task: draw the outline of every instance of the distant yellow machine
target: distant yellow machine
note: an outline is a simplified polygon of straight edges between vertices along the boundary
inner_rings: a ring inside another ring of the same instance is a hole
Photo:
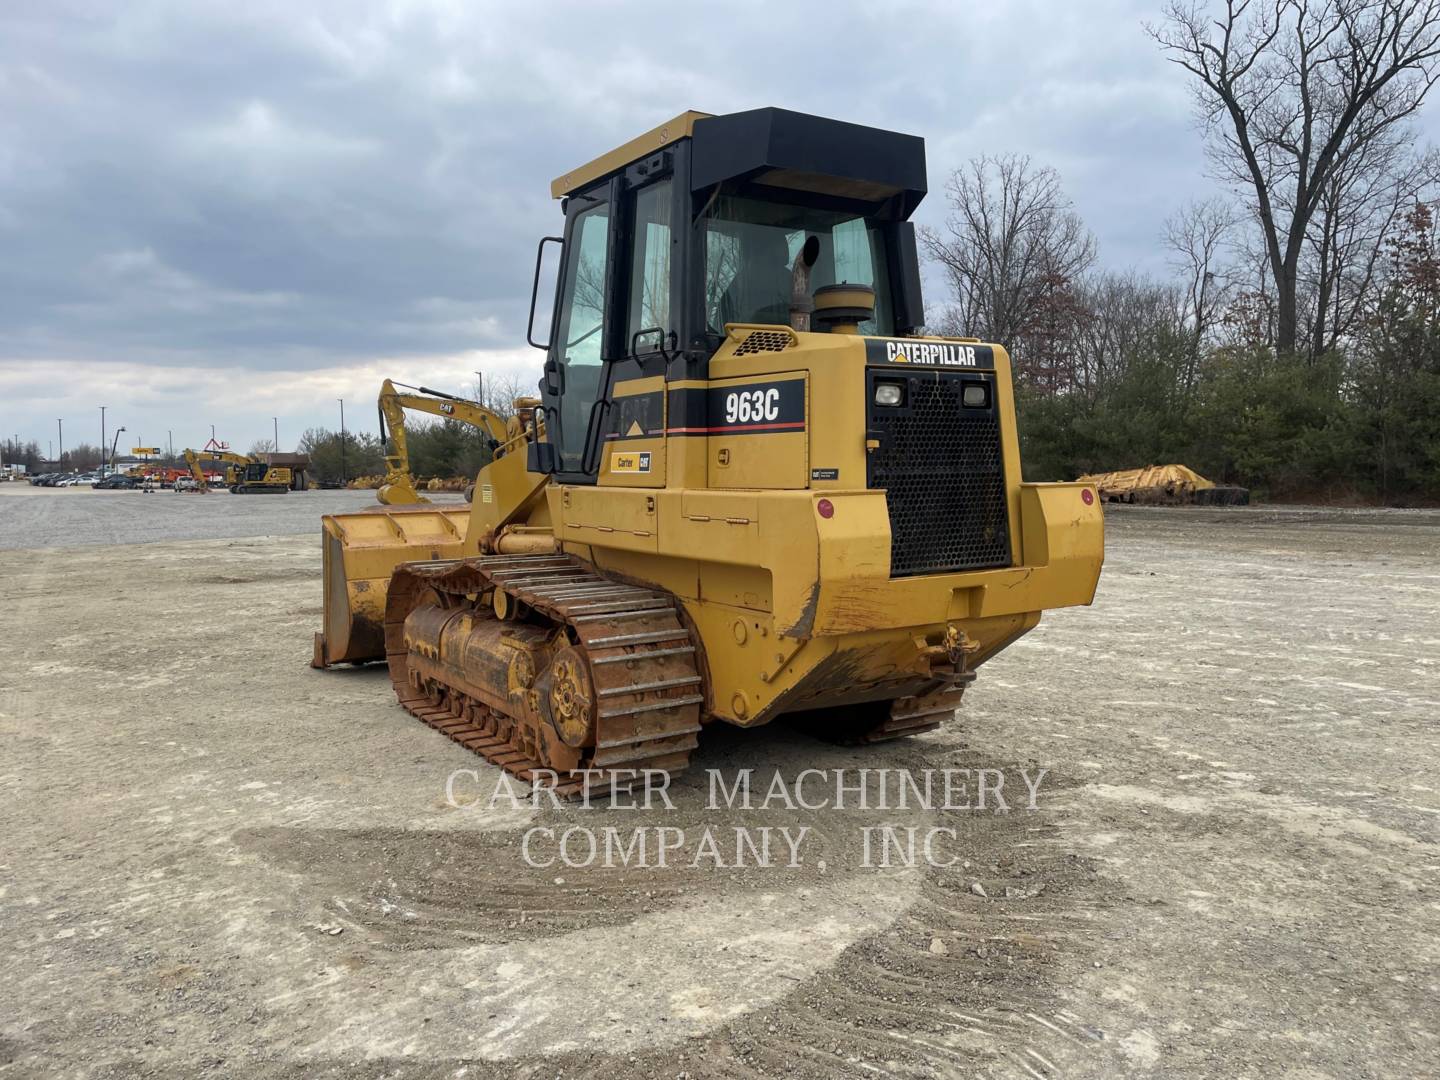
[[[1103,561],[1103,515],[1093,484],[1022,481],[1008,354],[977,339],[924,336],[917,246],[910,215],[927,190],[922,139],[771,108],[723,116],[686,113],[554,181],[566,225],[559,246],[558,286],[549,332],[530,342],[546,352],[536,424],[507,435],[478,477],[471,506],[398,508],[323,518],[324,618],[313,665],[386,659],[400,703],[428,724],[514,773],[572,793],[686,765],[703,723],[758,726],[788,715],[833,738],[864,743],[927,732],[953,713],[977,668],[1036,625],[1044,609],[1091,603]]]
[[[394,453],[386,455],[387,473],[377,493],[378,502],[389,505],[404,505],[430,502],[417,492],[410,469],[404,413],[411,410],[460,421],[486,432],[492,452],[521,435],[526,425],[532,422],[534,410],[541,402],[535,398],[520,398],[515,401],[515,415],[508,420],[479,403],[423,387],[405,387],[415,393],[402,393],[391,379],[386,379],[382,384],[378,405],[381,439],[385,440],[387,429]]]
[[[201,466],[203,460],[226,464],[226,485],[233,494],[272,493],[287,493],[293,484],[293,471],[286,467],[272,466],[256,459],[229,451],[211,450],[198,452],[187,448],[183,454],[200,492],[208,491],[208,480]]]
[[[1095,484],[1102,500],[1114,503],[1135,503],[1157,505],[1248,505],[1249,489],[1217,485],[1184,465],[1172,464],[1081,476],[1077,482]]]

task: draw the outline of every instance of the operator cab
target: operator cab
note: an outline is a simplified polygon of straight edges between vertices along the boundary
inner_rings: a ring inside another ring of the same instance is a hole
[[[532,468],[568,483],[594,483],[615,383],[660,375],[668,382],[707,379],[709,358],[723,345],[728,324],[775,324],[823,332],[828,322],[810,318],[817,290],[844,284],[847,303],[862,298],[847,326],[854,333],[889,336],[912,334],[923,322],[915,233],[909,218],[926,192],[924,145],[920,138],[770,107],[722,116],[688,112],[553,182],[566,218],[564,236],[543,239],[536,269],[536,292],[546,242],[561,242],[562,252],[549,338],[535,341],[532,297],[530,344],[547,350],[541,393],[548,443],[531,445]]]

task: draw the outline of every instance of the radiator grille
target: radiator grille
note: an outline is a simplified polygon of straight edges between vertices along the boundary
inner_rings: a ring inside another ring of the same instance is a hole
[[[868,456],[869,487],[885,489],[892,537],[891,575],[895,577],[1005,566],[1010,564],[1010,543],[999,425],[991,382],[987,408],[967,408],[961,404],[962,384],[976,379],[946,372],[896,377],[887,372],[883,378],[907,383],[905,405],[899,409],[870,405],[871,427],[881,445]]]

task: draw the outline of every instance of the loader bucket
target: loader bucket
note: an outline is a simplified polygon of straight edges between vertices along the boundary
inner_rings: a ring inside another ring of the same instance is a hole
[[[456,558],[462,555],[471,510],[469,506],[450,508],[423,506],[323,516],[322,521],[324,611],[322,632],[315,634],[313,667],[322,668],[339,663],[360,663],[385,659],[383,627],[388,584],[396,567],[405,562]]]

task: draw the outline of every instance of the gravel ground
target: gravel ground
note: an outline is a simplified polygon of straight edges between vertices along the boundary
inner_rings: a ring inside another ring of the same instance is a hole
[[[33,487],[27,483],[0,483],[0,549],[142,544],[160,541],[228,538],[315,533],[319,515],[363,510],[376,506],[373,491],[338,490],[291,492],[281,495],[232,495],[222,488],[201,494],[178,494],[167,489],[148,494],[137,491],[96,491],[87,486],[61,489]],[[464,498],[455,493],[430,494],[431,501],[458,503]]]
[[[1048,615],[1037,630],[985,667],[954,724],[913,741],[859,751],[819,744],[788,728],[707,731],[694,765],[670,790],[674,810],[486,808],[496,771],[399,711],[382,670],[310,671],[305,665],[320,611],[318,513],[368,501],[346,491],[259,499],[46,491],[0,484],[0,585],[0,739],[0,973],[0,1076],[511,1077],[953,1076],[1406,1077],[1440,1074],[1435,1004],[1440,985],[1439,793],[1440,513],[1119,509],[1109,513],[1107,566],[1095,606]],[[803,770],[1002,769],[1009,812],[917,807],[710,809],[709,769],[728,779],[747,766],[758,792]],[[684,845],[666,868],[527,866],[520,847],[530,828],[683,828]],[[729,845],[734,826],[806,829],[798,865],[724,867],[696,857],[707,825]],[[862,829],[886,825],[940,833],[933,865],[866,867]],[[1031,812],[1014,777],[1045,767]]]

